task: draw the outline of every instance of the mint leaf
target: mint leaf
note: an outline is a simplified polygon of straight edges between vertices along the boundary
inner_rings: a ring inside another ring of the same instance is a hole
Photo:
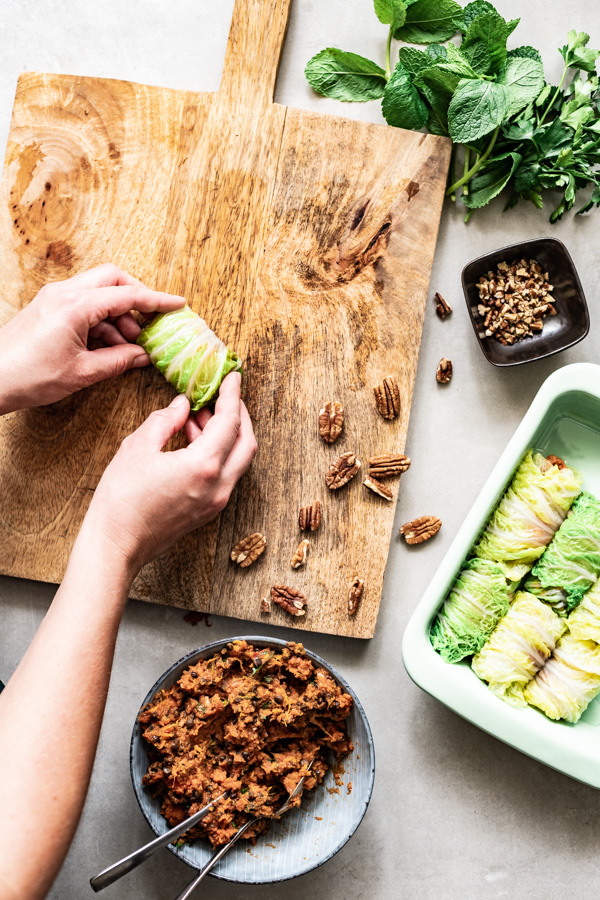
[[[319,94],[343,101],[355,101],[362,102],[382,98],[386,83],[385,71],[372,61],[353,53],[333,48],[327,48],[310,59],[305,68],[305,75],[312,88]]]
[[[450,135],[455,142],[468,143],[492,131],[504,121],[509,109],[509,91],[505,85],[485,81],[461,80],[449,104],[448,117]]]
[[[395,36],[402,41],[426,44],[445,41],[454,35],[462,19],[463,9],[453,0],[416,0],[407,7],[405,24]]]
[[[523,158],[517,152],[508,152],[488,161],[484,169],[475,175],[470,181],[468,195],[463,197],[464,204],[470,209],[476,209],[485,206],[505,188]]]
[[[438,43],[434,43],[428,45],[425,52],[431,59],[438,60],[444,60],[448,58],[448,51],[445,45]]]
[[[503,136],[508,140],[514,141],[519,143],[526,140],[533,140],[534,124],[531,119],[526,119],[524,120],[520,120],[503,129]]]
[[[374,7],[377,17],[382,24],[387,24],[391,26],[394,37],[399,28],[404,24],[406,17],[406,7],[403,0],[374,0]]]
[[[492,74],[497,72],[504,63],[506,56],[506,43],[509,32],[507,23],[496,11],[490,11],[475,18],[466,32],[461,48],[462,55],[468,60],[475,71],[480,74]]]
[[[595,62],[600,56],[600,51],[587,48],[590,37],[587,33],[570,30],[567,36],[567,45],[563,46],[559,51],[563,57],[567,66],[572,68],[581,69],[590,72],[595,72]]]
[[[509,115],[514,115],[538,97],[545,83],[542,63],[536,59],[517,57],[510,57],[507,61],[505,66],[498,77],[498,81],[508,87],[510,96],[510,102]]]
[[[432,66],[432,59],[426,52],[410,47],[402,46],[399,52],[399,60],[408,72],[412,75],[416,75],[424,69]]]
[[[474,19],[483,14],[489,12],[496,12],[495,7],[487,0],[475,0],[464,7],[463,21],[461,25],[461,31],[466,32]]]
[[[418,131],[428,120],[428,110],[412,80],[409,72],[400,61],[396,66],[385,89],[382,104],[382,113],[389,125]]]
[[[461,81],[465,79],[477,79],[477,75],[465,60],[441,62],[421,71],[415,78],[415,84],[420,90],[425,84],[438,94],[446,95],[449,101]]]
[[[538,50],[531,46],[525,45],[526,46],[521,46],[508,51],[507,58],[517,57],[535,59],[542,63],[542,57]]]

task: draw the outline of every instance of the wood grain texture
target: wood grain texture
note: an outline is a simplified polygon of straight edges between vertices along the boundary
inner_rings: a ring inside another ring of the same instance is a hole
[[[102,79],[29,73],[19,79],[3,176],[0,209],[0,322],[8,319],[45,284],[110,259],[153,287],[180,294],[245,361],[245,397],[258,435],[259,453],[219,520],[187,537],[137,577],[132,595],[136,598],[260,621],[259,602],[277,582],[299,588],[309,599],[306,618],[292,619],[276,608],[270,623],[366,638],[374,633],[398,487],[391,504],[363,488],[361,475],[336,493],[328,491],[323,476],[336,456],[353,449],[365,468],[370,455],[404,450],[427,292],[450,150],[446,139],[284,107],[271,102],[290,0],[237,0],[219,93],[197,94]],[[123,437],[173,394],[154,369],[132,372],[54,405],[7,416],[0,423],[0,572],[57,583],[95,486]],[[289,563],[301,536],[296,522],[300,507],[318,499],[323,503],[323,525],[310,539],[307,565],[295,571]],[[400,418],[386,422],[376,411],[372,387],[390,373],[399,381],[402,405]],[[344,431],[335,445],[327,445],[318,436],[318,413],[326,399],[341,400],[346,410]],[[267,535],[267,549],[254,565],[240,571],[228,558],[232,545],[255,530]],[[362,606],[352,620],[346,613],[347,590],[355,574],[366,582]]]

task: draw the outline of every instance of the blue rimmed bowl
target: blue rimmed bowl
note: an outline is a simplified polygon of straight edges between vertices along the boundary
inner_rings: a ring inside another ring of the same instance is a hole
[[[325,660],[305,648],[306,655],[312,662],[328,671],[346,693],[353,697],[353,709],[346,723],[355,751],[343,761],[343,784],[338,787],[330,770],[323,783],[303,799],[302,806],[272,824],[267,834],[260,837],[254,847],[242,839],[209,873],[222,880],[248,884],[261,884],[282,881],[304,874],[321,865],[337,853],[355,833],[365,814],[372,794],[375,771],[374,744],[369,724],[361,704],[351,687]],[[170,827],[160,813],[160,804],[142,784],[142,778],[150,763],[141,727],[136,718],[131,740],[130,765],[134,792],[143,814],[155,834],[160,836]],[[256,636],[240,636],[216,641],[188,654],[168,669],[151,688],[141,704],[140,712],[158,692],[173,685],[187,667],[213,655],[234,640],[244,640],[256,647],[282,649],[288,642],[279,639]],[[209,842],[198,841],[193,844],[168,848],[179,858],[193,868],[200,869],[214,853]]]

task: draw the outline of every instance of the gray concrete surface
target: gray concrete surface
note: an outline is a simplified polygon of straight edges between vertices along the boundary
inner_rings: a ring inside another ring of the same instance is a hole
[[[378,630],[370,643],[312,635],[305,642],[345,673],[364,703],[375,737],[378,766],[375,794],[366,818],[352,841],[321,869],[282,886],[248,888],[207,881],[202,896],[216,900],[276,900],[357,900],[562,897],[597,898],[600,795],[512,750],[458,718],[411,684],[403,669],[399,649],[404,626],[480,488],[546,375],[569,362],[598,360],[600,347],[597,283],[600,266],[600,213],[550,226],[545,215],[525,206],[503,216],[501,203],[475,215],[467,228],[451,206],[445,208],[432,280],[432,292],[439,289],[455,307],[453,318],[440,323],[431,304],[426,318],[408,445],[414,465],[403,483],[396,524],[425,512],[438,514],[445,522],[439,537],[414,553],[397,539],[392,540]],[[0,7],[0,146],[5,143],[17,74],[25,68],[104,76],[188,89],[211,90],[218,86],[233,1],[183,0],[79,0],[2,0]],[[53,900],[77,900],[92,896],[87,880],[102,867],[151,837],[136,805],[128,778],[128,741],[138,703],[158,675],[182,654],[212,639],[247,629],[239,621],[213,618],[211,627],[185,624],[182,612],[131,602],[121,627],[103,729],[89,796],[74,844],[50,895]],[[495,370],[483,358],[472,335],[458,280],[463,264],[480,253],[519,239],[553,233],[567,244],[578,267],[592,312],[592,332],[580,346],[549,360],[508,371]],[[383,59],[386,30],[375,21],[370,0],[294,0],[276,95],[282,103],[381,122],[378,104],[344,105],[313,96],[302,75],[306,60],[318,50],[330,44]],[[571,26],[591,32],[593,45],[600,43],[600,14],[595,3],[578,0],[527,3],[497,0],[506,19],[522,14],[522,23],[512,41],[542,48],[548,76],[557,80],[561,61],[556,51]],[[53,587],[4,578],[0,580],[0,678],[7,679],[28,645],[52,597]],[[170,900],[188,880],[191,871],[169,854],[162,854],[106,892],[106,900]],[[440,389],[433,375],[442,354],[453,359],[455,373],[451,385]],[[263,632],[284,633],[261,625]]]

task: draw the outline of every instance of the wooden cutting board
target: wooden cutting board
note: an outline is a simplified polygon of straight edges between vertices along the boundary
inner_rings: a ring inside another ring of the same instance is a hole
[[[219,520],[179,542],[172,551],[140,573],[132,593],[135,598],[258,621],[358,637],[373,636],[396,506],[367,491],[359,477],[335,493],[323,481],[329,465],[340,453],[353,449],[365,468],[370,455],[404,450],[427,293],[451,145],[442,138],[285,107],[271,102],[291,0],[236,0],[220,92],[199,94],[97,78],[31,73],[19,78],[3,176],[0,215],[0,321],[5,321],[28,302],[45,282],[62,279],[104,261],[114,262],[152,287],[181,295],[244,360],[246,399],[259,441],[259,454]],[[121,440],[153,410],[172,399],[172,390],[152,368],[106,382],[57,404],[7,416],[0,424],[0,572],[58,583],[92,493]],[[274,583],[296,587],[309,598],[307,617],[293,620],[277,607],[269,617],[259,614],[259,603]],[[289,561],[302,536],[296,523],[300,507],[318,499],[323,503],[323,525],[311,538],[307,566],[293,571]],[[345,430],[335,446],[326,445],[317,434],[318,411],[327,399],[340,400],[346,409]],[[399,381],[403,409],[398,419],[386,422],[376,411],[372,387],[390,373]],[[233,543],[256,530],[267,535],[268,549],[254,565],[241,571],[228,559]],[[366,582],[363,602],[355,619],[346,614],[347,591],[355,574]]]

